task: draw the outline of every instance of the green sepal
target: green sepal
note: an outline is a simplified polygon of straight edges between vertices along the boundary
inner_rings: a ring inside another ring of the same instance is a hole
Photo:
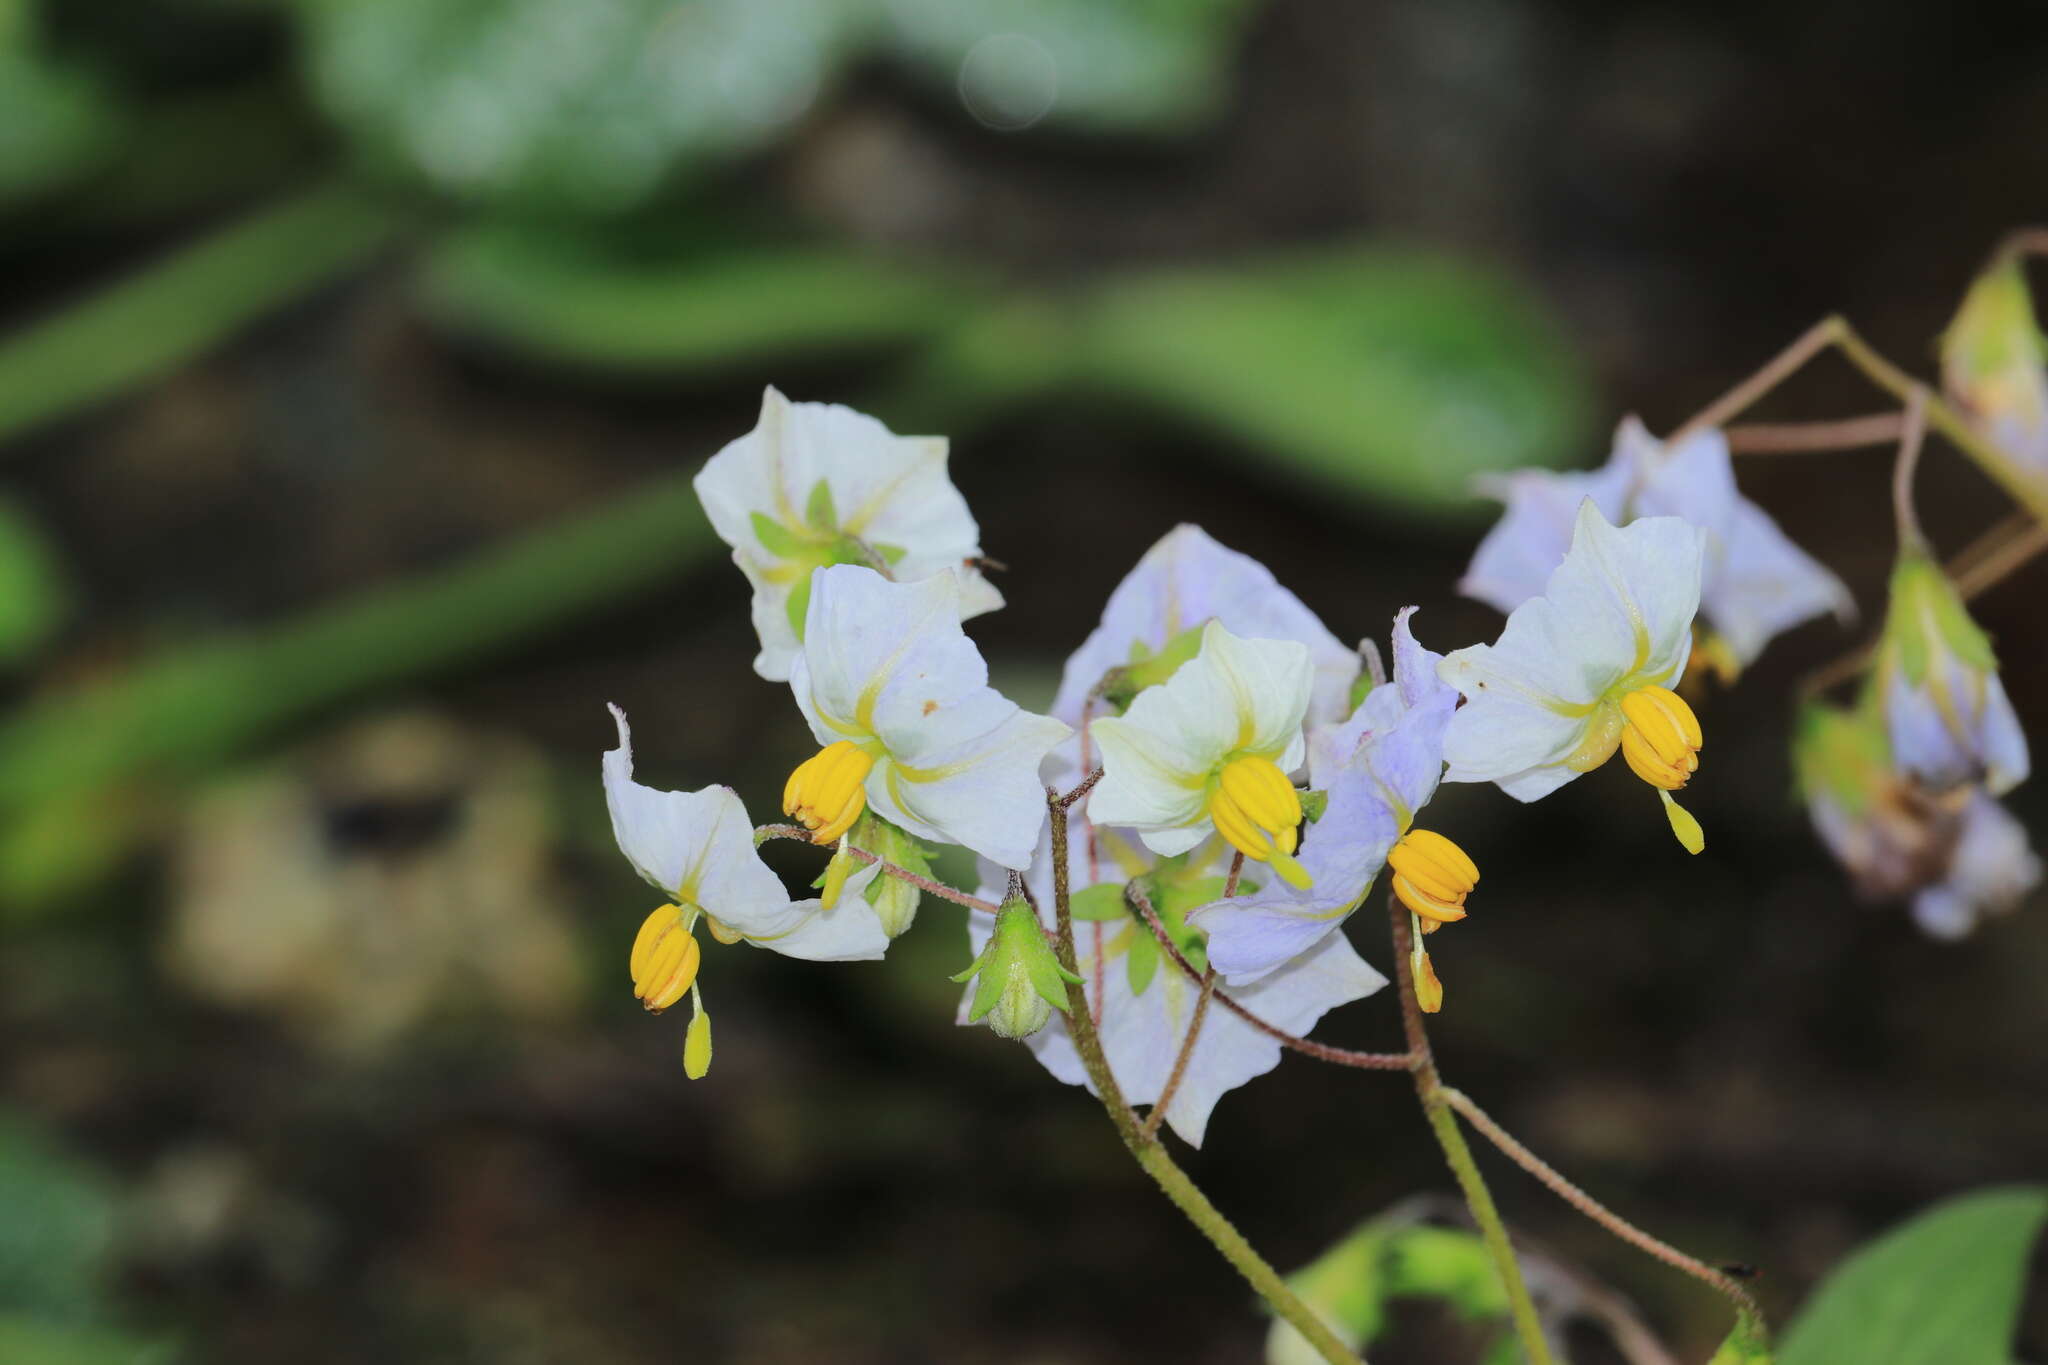
[[[1067,1010],[1067,985],[1080,984],[1082,979],[1061,967],[1034,911],[1022,898],[1007,901],[1000,907],[991,939],[967,970],[951,978],[958,983],[974,977],[976,985],[966,1018],[970,1024],[987,1019],[992,1030],[1005,1037],[1021,1038],[1037,1031],[1049,1020],[1051,1009]]]
[[[1846,709],[1818,701],[1802,705],[1793,728],[1793,770],[1802,795],[1809,799],[1825,797],[1853,817],[1861,814],[1890,779],[1891,763],[1890,745],[1881,713],[1868,704]]]
[[[909,553],[906,547],[876,542],[867,542],[868,546],[882,559],[885,564],[892,568],[899,564]]]
[[[1155,652],[1142,641],[1133,642],[1131,662],[1109,671],[1098,686],[1104,698],[1120,712],[1126,709],[1140,692],[1151,686],[1166,682],[1184,664],[1195,657],[1200,651],[1204,626],[1196,626],[1180,632]]]
[[[805,513],[806,523],[815,531],[828,534],[837,533],[838,519],[831,487],[828,481],[821,478],[814,485],[807,499]]]
[[[1124,884],[1104,883],[1072,892],[1069,899],[1070,917],[1075,921],[1108,922],[1123,919],[1131,914],[1127,901]]]
[[[1133,997],[1142,995],[1156,976],[1162,954],[1157,941],[1148,925],[1136,925],[1125,957],[1127,981]]]
[[[793,531],[761,512],[757,511],[750,514],[751,525],[757,540],[767,552],[779,559],[795,559],[805,554],[805,547]]]
[[[1327,810],[1329,801],[1328,791],[1323,790],[1309,790],[1302,793],[1299,799],[1305,820],[1310,823],[1318,822]]]
[[[786,602],[786,610],[789,622],[798,640],[804,639],[808,609],[812,590],[812,573],[805,573],[792,588]]]
[[[1891,578],[1889,606],[1881,646],[1881,658],[1916,688],[1927,682],[1936,650],[1955,655],[1965,667],[1984,675],[1995,671],[1998,663],[1988,635],[1975,623],[1943,569],[1923,550],[1911,547],[1902,553]]]
[[[929,878],[931,851],[917,838],[870,810],[865,811],[850,833],[851,845],[909,873]],[[864,890],[866,901],[875,909],[885,932],[893,939],[909,928],[920,906],[923,893],[915,885],[884,872],[877,875]]]

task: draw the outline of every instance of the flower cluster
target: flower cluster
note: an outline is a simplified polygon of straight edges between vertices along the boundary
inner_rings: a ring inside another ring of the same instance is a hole
[[[1644,515],[1618,528],[1590,494],[1572,510],[1566,544],[1515,604],[1500,640],[1438,655],[1417,641],[1412,606],[1391,619],[1391,677],[1371,644],[1350,649],[1264,567],[1188,525],[1172,530],[1142,556],[1066,666],[1049,716],[1029,713],[996,691],[962,623],[1002,603],[983,577],[976,525],[946,473],[943,441],[900,437],[847,408],[791,402],[769,389],[758,428],[717,453],[697,479],[706,510],[753,587],[760,674],[785,683],[818,748],[789,773],[780,801],[790,823],[755,826],[732,790],[660,791],[636,782],[624,713],[603,774],[620,849],[661,895],[628,955],[635,994],[654,1012],[691,998],[685,1069],[701,1076],[711,1059],[699,935],[826,962],[880,958],[930,894],[965,904],[969,957],[959,1018],[1019,1038],[1061,1080],[1089,1083],[1069,1009],[1080,1006],[1124,1097],[1197,1143],[1220,1096],[1270,1068],[1329,1011],[1386,985],[1342,931],[1377,886],[1408,920],[1408,974],[1422,1010],[1441,1009],[1445,992],[1425,941],[1466,916],[1480,869],[1425,810],[1442,781],[1491,782],[1527,802],[1620,754],[1662,796],[1687,847],[1700,847],[1699,827],[1670,800],[1698,769],[1701,726],[1673,688],[1689,659],[1713,533],[1675,515]],[[769,837],[795,838],[830,850],[810,897],[792,897],[756,850]],[[930,859],[941,844],[976,854],[983,884],[969,897],[932,879]],[[1067,866],[1053,868],[1056,807]]]

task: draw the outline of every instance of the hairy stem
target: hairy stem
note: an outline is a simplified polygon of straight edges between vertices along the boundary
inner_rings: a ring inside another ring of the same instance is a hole
[[[1213,991],[1214,1000],[1252,1027],[1282,1043],[1285,1047],[1324,1062],[1360,1069],[1394,1072],[1412,1070],[1413,1058],[1408,1052],[1392,1053],[1363,1052],[1335,1047],[1285,1031],[1256,1014],[1222,990]],[[1144,919],[1161,948],[1187,979],[1199,984],[1204,974],[1190,962],[1173,941],[1142,888],[1135,881],[1126,886],[1126,900]]]
[[[1726,427],[1725,432],[1732,454],[1762,454],[1840,452],[1861,448],[1894,445],[1899,438],[1903,422],[1902,413],[1885,412],[1841,420],[1780,423],[1748,423]]]
[[[1926,542],[1919,523],[1913,490],[1926,430],[1926,389],[1916,383],[1908,400],[1894,469],[1892,493],[1896,525],[1902,547],[1924,548]]]
[[[900,867],[864,850],[848,845],[846,851],[859,862],[878,865],[883,873],[914,886],[926,893],[984,913],[995,914],[1000,907],[987,901],[957,890],[947,884]],[[770,839],[790,839],[808,843],[813,842],[810,831],[798,825],[771,825],[757,826],[754,832],[756,846]]]
[[[1762,1312],[1748,1292],[1730,1276],[1660,1240],[1608,1209],[1513,1137],[1473,1101],[1458,1090],[1446,1087],[1441,1092],[1448,1106],[1456,1111],[1503,1153],[1573,1207],[1617,1237],[1667,1265],[1704,1282],[1728,1298],[1755,1332],[1762,1334],[1764,1323]]]
[[[1142,1134],[1102,1051],[1083,984],[1068,983],[1068,1027],[1088,1077],[1123,1142],[1141,1168],[1279,1316],[1289,1323],[1331,1365],[1365,1365],[1364,1359],[1347,1348],[1326,1323],[1304,1303],[1173,1160],[1162,1142]],[[1070,904],[1067,807],[1049,791],[1055,909],[1060,963],[1071,973],[1078,974]]]
[[[1415,992],[1411,964],[1411,931],[1407,909],[1390,899],[1398,989],[1403,1020],[1413,1060],[1412,1071],[1424,1112],[1455,1176],[1507,1294],[1515,1329],[1530,1365],[1553,1365],[1553,1358],[1502,1219],[1453,1114],[1428,1041],[1422,1013]]]

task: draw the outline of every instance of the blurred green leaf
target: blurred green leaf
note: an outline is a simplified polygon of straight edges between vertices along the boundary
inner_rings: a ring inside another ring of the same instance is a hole
[[[1398,1298],[1427,1298],[1443,1301],[1466,1321],[1507,1323],[1507,1299],[1483,1242],[1474,1233],[1388,1217],[1368,1221],[1301,1271],[1289,1277],[1289,1283],[1349,1347],[1369,1347],[1389,1326],[1388,1304]],[[1269,1331],[1265,1357],[1268,1365],[1311,1365],[1322,1358],[1288,1323],[1276,1320]],[[1503,1361],[1519,1359],[1519,1350],[1506,1334],[1496,1345]]]
[[[49,544],[29,514],[14,502],[0,497],[0,668],[19,664],[41,646],[62,619],[69,604],[69,589]]]
[[[556,625],[713,556],[719,545],[703,516],[688,476],[680,474],[627,494],[592,512],[485,552],[441,572],[320,608],[281,626],[172,651],[99,685],[40,701],[0,722],[0,904],[19,917],[46,907],[54,897],[107,868],[109,831],[139,829],[129,787],[188,780],[323,708],[371,689],[440,669]]]
[[[387,240],[396,226],[394,214],[346,185],[329,185],[307,192],[235,224],[0,343],[0,438],[10,436],[154,377],[218,343],[256,317],[319,286]]]
[[[533,355],[593,367],[640,371],[733,367],[815,353],[913,343],[952,326],[981,299],[969,277],[945,267],[893,262],[836,248],[769,248],[636,252],[599,235],[485,226],[449,235],[427,255],[420,280],[426,305],[443,323]]]
[[[161,1343],[147,1342],[113,1330],[55,1324],[31,1318],[0,1313],[0,1360],[15,1365],[165,1365],[176,1356],[173,1349]]]
[[[0,1232],[0,1309],[54,1319],[87,1319],[96,1313],[101,1287],[98,1279],[111,1238],[115,1213],[114,1197],[97,1173],[59,1151],[50,1141],[12,1117],[0,1115]],[[0,1360],[34,1360],[38,1357],[9,1353],[0,1342]]]
[[[1354,248],[1320,255],[1136,277],[1105,285],[1080,325],[1070,373],[1081,382],[1137,397],[1235,435],[1256,476],[1282,470],[1355,499],[1438,508],[1467,502],[1474,473],[1559,461],[1580,434],[1589,400],[1569,348],[1522,291],[1494,272],[1433,255],[1386,249]]]
[[[1745,1313],[1740,1313],[1738,1322],[1707,1365],[1773,1365],[1773,1357],[1761,1324]]]
[[[1858,1251],[1825,1280],[1785,1336],[1778,1365],[2012,1365],[2014,1338],[2030,1251],[2048,1214],[2048,1186],[1998,1188],[1958,1197],[1921,1214]]]
[[[1110,5],[1094,0],[892,0],[882,5],[887,35],[898,52],[947,86],[958,86],[970,109],[1004,127],[1006,107],[1016,107],[1020,116],[1042,103],[1046,119],[1102,129],[1178,130],[1221,105],[1235,40],[1251,7],[1243,0],[1126,0]]]
[[[299,0],[313,91],[375,165],[422,181],[450,197],[577,214],[610,214],[634,207],[679,173],[744,153],[784,133],[825,87],[868,19],[868,5],[845,0],[531,0]]]
[[[125,118],[112,95],[90,74],[47,60],[37,48],[30,9],[18,0],[0,4],[0,207],[10,207],[68,184],[94,171],[112,155]]]

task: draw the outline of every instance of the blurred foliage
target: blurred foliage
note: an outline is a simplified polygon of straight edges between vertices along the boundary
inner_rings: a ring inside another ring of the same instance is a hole
[[[60,624],[70,604],[70,588],[45,537],[27,511],[12,501],[0,499],[0,669],[23,664]]]
[[[1826,1279],[1786,1334],[1778,1365],[2011,1365],[2030,1252],[2048,1216],[2048,1187],[2030,1186],[1981,1191],[1956,1198],[1920,1214],[1857,1252]]]
[[[956,324],[985,292],[969,271],[885,259],[840,247],[661,244],[593,233],[552,232],[487,222],[448,233],[426,251],[419,278],[424,306],[446,326],[540,358],[587,369],[668,374],[752,366],[824,353],[911,345]]]
[[[188,246],[166,260],[0,343],[0,439],[162,374],[230,336],[258,316],[322,284],[387,240],[396,221],[391,211],[344,185],[328,185],[294,197]]]
[[[102,82],[86,71],[52,59],[43,50],[32,0],[0,0],[0,208],[10,208],[73,183],[113,155],[125,122],[115,100]]]
[[[95,1315],[101,1291],[100,1272],[113,1235],[116,1205],[113,1193],[95,1172],[60,1152],[52,1143],[17,1119],[0,1112],[0,1208],[7,1212],[0,1220],[0,1311],[61,1320],[83,1320]],[[0,1360],[24,1359],[0,1350]]]
[[[1495,1339],[1482,1365],[1511,1365],[1522,1357],[1520,1348],[1508,1329],[1508,1303],[1483,1241],[1470,1231],[1418,1223],[1394,1213],[1368,1221],[1290,1279],[1290,1286],[1354,1349],[1371,1347],[1391,1326],[1393,1301],[1406,1298],[1444,1302],[1462,1320],[1495,1325]],[[1313,1365],[1322,1358],[1289,1324],[1276,1320],[1269,1333],[1265,1358],[1269,1365]]]
[[[699,170],[759,149],[797,123],[845,66],[872,51],[895,55],[937,83],[954,83],[974,45],[996,34],[1026,39],[1025,54],[1046,73],[992,69],[990,98],[1002,104],[1006,83],[1044,81],[1050,116],[1096,127],[1176,127],[1214,106],[1243,0],[1154,0],[1108,7],[1081,0],[579,0],[301,0],[309,73],[318,97],[379,171],[413,177],[454,198],[580,215],[622,213]]]
[[[39,701],[0,721],[0,902],[18,915],[31,913],[99,874],[149,821],[153,799],[345,698],[469,658],[651,585],[707,555],[715,543],[686,476],[678,476],[417,581],[369,591],[270,629],[168,652],[106,682]]]

